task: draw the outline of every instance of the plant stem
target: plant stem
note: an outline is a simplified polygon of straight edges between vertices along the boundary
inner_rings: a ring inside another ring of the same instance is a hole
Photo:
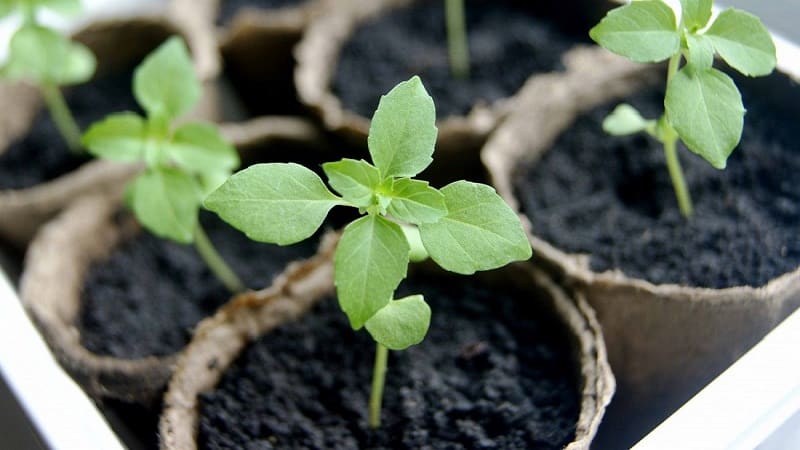
[[[77,155],[83,152],[81,144],[81,132],[74,118],[71,113],[65,100],[58,86],[50,82],[43,82],[40,87],[44,100],[47,105],[54,123],[67,144],[71,152]]]
[[[693,212],[692,202],[678,157],[677,152],[677,143],[678,137],[677,133],[668,122],[667,120],[662,120],[662,126],[667,129],[662,130],[662,138],[667,166],[671,179],[681,213],[686,219],[690,218]],[[680,52],[670,58],[668,65],[667,80],[667,84],[678,71],[681,56]]]
[[[464,9],[464,0],[445,0],[445,9],[449,56],[451,72],[454,77],[460,79],[465,79],[469,78],[470,66],[470,61]]]
[[[196,249],[204,261],[214,274],[226,287],[232,293],[238,293],[245,290],[244,285],[238,277],[219,254],[198,222],[194,235],[194,241]]]
[[[375,429],[380,426],[381,416],[382,400],[388,356],[388,349],[379,343],[376,343],[376,352],[369,408],[369,424],[371,428]]]

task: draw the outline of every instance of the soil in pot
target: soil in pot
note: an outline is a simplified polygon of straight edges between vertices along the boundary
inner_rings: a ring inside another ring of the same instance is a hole
[[[586,41],[585,33],[579,34],[559,29],[552,21],[534,12],[528,2],[467,0],[465,6],[471,56],[471,77],[467,80],[453,79],[449,68],[443,1],[418,1],[409,7],[394,10],[358,27],[342,50],[333,80],[333,90],[340,98],[345,108],[356,112],[365,117],[371,117],[382,94],[389,91],[395,84],[416,74],[422,78],[427,89],[435,100],[439,117],[466,114],[478,102],[489,103],[513,95],[533,73],[560,70],[562,54],[576,43]]]
[[[515,181],[516,194],[532,224],[534,234],[571,253],[589,253],[592,270],[596,272],[619,268],[628,276],[645,279],[657,284],[676,283],[698,287],[721,288],[744,285],[761,286],[770,280],[797,268],[800,263],[800,235],[796,232],[800,218],[800,189],[795,181],[800,170],[800,131],[796,126],[797,113],[768,102],[757,90],[743,89],[743,101],[748,110],[741,144],[730,157],[726,171],[718,171],[699,157],[682,148],[679,153],[695,208],[695,215],[688,222],[679,213],[660,145],[654,140],[643,136],[613,137],[606,135],[601,127],[602,121],[618,102],[600,107],[580,117],[534,165],[518,171]],[[655,88],[624,100],[642,111],[646,117],[656,117],[663,108],[663,92]],[[769,82],[790,89],[788,79],[781,74],[759,82]]]
[[[237,14],[240,11],[245,8],[263,9],[265,10],[286,8],[298,6],[311,0],[221,0],[219,11],[217,17],[217,24],[221,25],[229,23]]]
[[[573,440],[580,404],[579,371],[568,335],[551,312],[542,312],[530,294],[488,287],[471,278],[445,279],[419,273],[405,282],[399,295],[422,292],[434,311],[430,331],[424,342],[403,352],[390,352],[381,429],[371,432],[367,425],[367,408],[375,343],[365,331],[354,332],[332,297],[324,300],[300,321],[286,324],[251,344],[228,370],[214,391],[203,395],[198,439],[200,448],[512,448],[558,449]]]
[[[76,169],[91,158],[87,155],[75,156],[68,148],[55,126],[47,109],[43,107],[34,120],[28,134],[13,142],[0,157],[0,189],[18,189],[27,188],[56,178]],[[68,89],[65,93],[66,100],[80,128],[84,130],[90,125],[111,113],[126,111],[141,112],[131,90],[133,71],[125,71],[100,77],[87,83]]]

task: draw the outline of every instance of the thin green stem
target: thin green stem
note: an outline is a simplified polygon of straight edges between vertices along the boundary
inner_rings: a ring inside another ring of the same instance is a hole
[[[445,0],[445,9],[449,56],[451,71],[452,75],[456,78],[465,79],[469,78],[470,68],[470,59],[463,0]]]
[[[371,428],[375,429],[380,426],[381,416],[382,401],[388,357],[388,349],[379,343],[376,343],[376,352],[369,408],[369,424]]]
[[[234,272],[223,259],[217,251],[202,228],[202,226],[198,223],[195,229],[194,238],[194,243],[198,252],[207,265],[218,279],[222,282],[231,293],[238,293],[245,290],[245,286]]]
[[[676,196],[679,208],[683,216],[688,219],[693,213],[692,201],[690,196],[677,153],[677,143],[678,137],[677,133],[668,122],[667,120],[662,120],[661,140],[664,146],[665,156],[667,166]],[[667,80],[667,84],[678,71],[681,56],[680,52],[670,58],[668,65]]]
[[[67,144],[70,150],[75,154],[80,154],[83,152],[81,144],[81,132],[58,86],[49,82],[43,82],[40,87],[44,99],[50,112],[52,118],[57,128]]]

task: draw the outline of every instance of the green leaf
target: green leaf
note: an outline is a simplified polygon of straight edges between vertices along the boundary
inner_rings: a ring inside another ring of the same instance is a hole
[[[421,224],[419,228],[422,240],[432,259],[444,269],[462,274],[471,274],[476,271],[496,268],[516,260],[525,260],[530,258],[532,252],[530,244],[522,228],[519,218],[502,200],[491,187],[481,184],[464,181],[457,181],[440,190],[444,195],[448,214],[440,222]]]
[[[419,343],[423,340],[429,328],[431,315],[431,309],[424,300],[423,295],[414,295],[389,302],[364,324],[374,340],[391,350],[402,350]]]
[[[412,177],[426,168],[431,162],[437,136],[435,108],[433,100],[425,89],[419,77],[415,76],[409,80],[400,83],[380,99],[379,105],[372,119],[368,139],[369,152],[375,165],[379,170],[383,178],[392,176],[399,177]]]
[[[322,167],[328,178],[331,187],[341,195],[347,201],[357,207],[366,207],[372,204],[372,200],[375,190],[381,184],[381,179],[379,170],[364,160],[345,159],[335,162],[325,163]]]
[[[705,27],[711,17],[712,9],[712,0],[681,0],[682,11],[682,15],[685,26],[693,31]]]
[[[639,112],[635,108],[628,104],[619,104],[604,120],[602,125],[605,132],[611,135],[618,136],[634,134],[640,132],[645,131],[654,126],[655,121],[644,119]]]
[[[730,77],[715,69],[696,72],[687,67],[678,71],[668,84],[665,100],[666,113],[670,123],[688,148],[708,161],[717,169],[724,169],[728,157],[740,140],[745,110],[743,106],[740,94]]]
[[[368,215],[353,222],[346,227],[339,242],[334,256],[335,280],[340,307],[347,315],[353,329],[358,329],[379,310],[389,302],[401,280],[405,277],[409,260],[409,247],[400,226],[376,215]]]
[[[394,181],[391,194],[391,201],[388,208],[388,213],[401,220],[415,224],[435,222],[444,217],[447,213],[443,194],[431,186],[425,181],[402,178]]]
[[[270,163],[254,165],[235,174],[231,177],[205,200],[205,207],[216,213],[224,220],[243,232],[253,240],[282,245],[289,245],[303,240],[311,236],[321,225],[331,208],[344,202],[326,189],[321,179],[313,171],[294,163]]]
[[[38,83],[49,82],[59,85],[66,85],[84,82],[90,78],[94,72],[96,62],[92,53],[83,45],[74,43],[55,31],[45,27],[30,25],[22,27],[13,34],[9,47],[9,54],[7,63],[3,68],[3,75],[11,79],[21,79]]]
[[[82,139],[83,145],[94,155],[105,159],[121,161],[137,161],[143,159],[146,135],[145,121],[135,113],[121,113],[111,114],[102,121],[94,123],[84,135]]]
[[[130,205],[139,222],[152,233],[160,237],[186,244],[193,242],[194,231],[197,224],[201,195],[198,185],[194,178],[180,171],[167,168],[161,168],[154,170],[149,170],[134,180],[128,191]]]
[[[81,0],[35,0],[37,4],[41,7],[49,9],[59,14],[68,16],[78,14],[82,9]]]
[[[179,127],[175,132],[172,139],[165,147],[168,157],[182,168],[198,173],[229,173],[239,166],[240,160],[235,148],[225,140],[216,127],[210,124],[194,123],[189,123]]]
[[[180,116],[187,112],[199,101],[201,94],[201,86],[195,74],[188,50],[182,39],[178,37],[172,37],[145,58],[135,71],[134,76],[134,93],[138,102],[146,111],[149,117],[161,117],[170,120]]]
[[[673,10],[660,0],[641,0],[609,11],[599,24],[590,30],[590,37],[600,45],[609,50],[637,62],[656,62],[664,60],[677,53],[680,49],[680,38]]]
[[[11,0],[0,0],[0,19],[4,18],[12,13],[15,9],[17,5],[15,1]]]
[[[707,36],[703,35],[685,34],[688,50],[688,54],[687,58],[688,64],[693,66],[694,70],[699,71],[710,69],[713,64],[714,54],[714,50],[712,42]]]
[[[750,76],[762,76],[771,73],[776,65],[776,49],[769,33],[758,17],[743,11],[735,9],[727,9],[720,14],[705,34],[709,37],[720,56],[731,66],[743,74]]]

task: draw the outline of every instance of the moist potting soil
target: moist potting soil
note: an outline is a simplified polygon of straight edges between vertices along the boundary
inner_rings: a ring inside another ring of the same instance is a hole
[[[89,271],[82,294],[82,307],[79,327],[82,344],[93,353],[124,358],[170,355],[182,349],[188,342],[195,325],[231,298],[231,295],[209,270],[192,245],[181,245],[142,232],[115,249],[107,260],[94,264]],[[250,289],[268,288],[275,276],[282,272],[291,261],[310,257],[316,252],[320,234],[299,244],[283,247],[250,241],[245,235],[228,225],[211,213],[202,213],[201,221],[210,239],[225,260]]]
[[[198,440],[200,448],[335,448],[339,449],[496,448],[560,449],[574,438],[580,405],[579,369],[570,339],[560,321],[537,305],[537,299],[509,288],[488,287],[471,278],[416,275],[401,285],[398,297],[422,292],[433,310],[429,336],[420,344],[403,351],[390,352],[384,394],[381,427],[373,432],[366,423],[375,344],[366,331],[353,331],[334,298],[327,298],[300,320],[283,325],[249,345],[231,366],[213,391],[202,396]]]
[[[221,0],[217,20],[217,24],[221,25],[226,24],[235,17],[240,10],[246,7],[269,10],[270,9],[277,9],[296,6],[311,0]]]
[[[611,137],[603,132],[601,123],[619,101],[595,109],[577,119],[535,165],[519,171],[515,180],[515,189],[525,213],[531,220],[534,234],[569,253],[589,253],[592,270],[597,272],[618,268],[627,275],[657,283],[676,283],[697,287],[720,288],[746,285],[759,286],[800,266],[800,237],[797,226],[800,221],[800,187],[797,182],[800,171],[800,134],[796,114],[753,92],[743,89],[743,100],[747,110],[742,141],[730,158],[726,170],[720,171],[681,146],[678,151],[694,206],[694,214],[688,221],[681,216],[667,169],[661,144],[646,136]],[[663,91],[654,88],[624,100],[640,110],[646,118],[656,118],[663,110]],[[774,82],[784,76],[773,75]]]
[[[575,44],[587,40],[584,36],[559,31],[555,24],[532,13],[529,6],[518,6],[519,2],[475,0],[466,0],[465,6],[471,63],[469,79],[456,79],[451,76],[448,55],[443,1],[419,1],[408,7],[394,10],[358,27],[341,52],[332,84],[333,90],[340,98],[344,107],[370,118],[377,107],[379,98],[398,83],[418,74],[435,101],[439,118],[465,114],[478,102],[490,103],[513,95],[533,73],[558,70],[562,68],[561,60],[562,54]]]
[[[31,187],[44,182],[49,181],[76,169],[90,159],[89,155],[74,155],[69,149],[52,120],[48,109],[43,106],[36,116],[29,131],[10,145],[6,152],[0,155],[0,189],[19,189]],[[109,114],[126,111],[141,112],[132,93],[132,70],[106,75],[64,91],[66,100],[75,119],[83,132],[93,123],[102,119]]]

